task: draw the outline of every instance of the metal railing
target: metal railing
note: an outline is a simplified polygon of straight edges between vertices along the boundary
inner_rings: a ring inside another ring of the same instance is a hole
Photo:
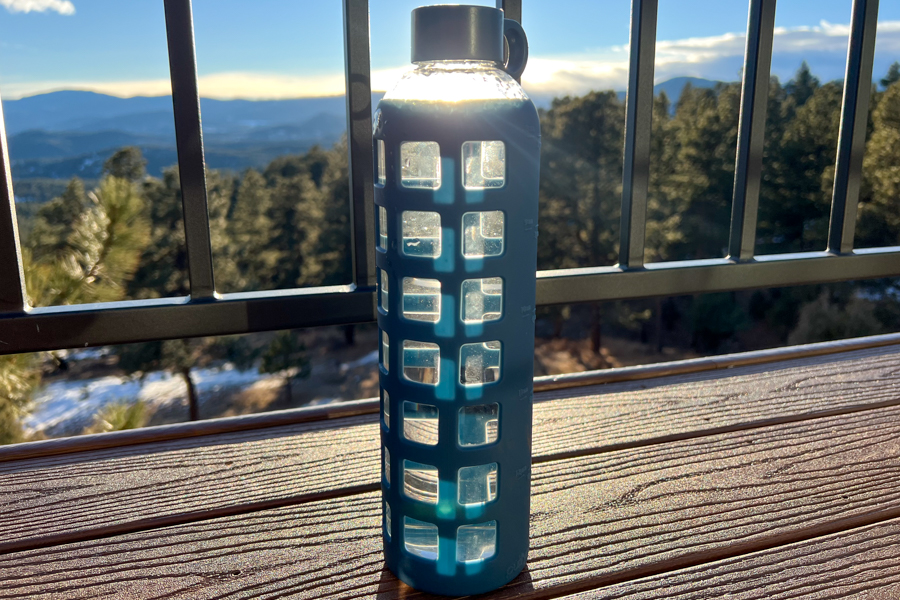
[[[353,274],[351,285],[226,294],[216,294],[210,240],[206,180],[191,7],[190,0],[164,0],[191,293],[188,297],[82,305],[31,308],[27,306],[6,136],[0,115],[0,148],[2,167],[0,222],[0,354],[362,322],[375,320],[374,219],[368,0],[343,0]],[[750,0],[728,256],[724,258],[644,264],[644,243],[650,163],[650,140],[658,0],[632,0],[630,67],[626,105],[625,155],[619,264],[615,266],[546,271],[537,273],[537,303],[541,305],[686,294],[900,276],[900,247],[853,250],[871,82],[879,0],[854,0],[827,251],[754,256],[754,249],[775,15],[775,0]],[[509,17],[522,21],[522,0],[497,0]]]

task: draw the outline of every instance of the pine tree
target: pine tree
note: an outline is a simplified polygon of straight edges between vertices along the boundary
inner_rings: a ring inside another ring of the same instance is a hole
[[[885,77],[880,80],[880,85],[886,90],[899,80],[900,82],[900,62],[895,61],[891,64]]]
[[[793,99],[794,103],[797,107],[803,106],[813,95],[820,85],[820,81],[812,74],[806,61],[803,61],[794,78],[785,85],[785,89],[789,97]]]

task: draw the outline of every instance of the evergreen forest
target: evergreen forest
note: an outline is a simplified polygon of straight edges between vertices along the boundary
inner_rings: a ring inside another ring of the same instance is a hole
[[[187,295],[188,291],[179,173],[173,165],[159,177],[148,176],[140,150],[126,146],[107,159],[100,180],[71,179],[54,198],[19,214],[27,287],[32,305],[42,306]],[[703,355],[896,331],[900,322],[900,280],[881,280],[585,305],[544,307],[538,311],[538,338],[588,337],[591,351],[600,355],[606,335],[627,336],[643,344],[649,362],[658,361],[665,346]],[[208,171],[209,209],[217,288],[221,293],[350,283],[351,277],[347,141],[330,148],[315,147],[304,154],[277,157],[264,168],[240,172]],[[722,83],[706,90],[686,86],[674,106],[663,91],[654,99],[646,250],[647,262],[723,257],[728,240],[741,90],[739,83]],[[609,265],[617,263],[622,186],[625,103],[614,90],[556,99],[542,114],[539,270]],[[772,78],[769,92],[756,247],[757,255],[825,250],[843,91],[842,82],[820,82],[804,64],[787,84]],[[855,247],[900,246],[900,63],[873,85]],[[113,350],[119,368],[130,374],[165,369],[182,377],[188,390],[191,419],[199,417],[191,370],[209,356],[303,379],[310,372],[304,346],[292,332],[283,332],[259,347],[242,338],[172,341],[121,346]],[[21,424],[44,373],[67,367],[63,354],[0,356],[0,444],[24,440]],[[106,430],[141,424],[133,412],[115,406],[120,414]],[[353,344],[353,330],[348,328],[345,343]]]

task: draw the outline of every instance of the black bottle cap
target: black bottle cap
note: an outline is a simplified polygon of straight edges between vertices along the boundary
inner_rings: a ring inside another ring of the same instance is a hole
[[[504,14],[500,9],[484,6],[448,5],[436,5],[417,8],[412,11],[412,62],[422,62],[438,60],[481,60],[504,63]]]

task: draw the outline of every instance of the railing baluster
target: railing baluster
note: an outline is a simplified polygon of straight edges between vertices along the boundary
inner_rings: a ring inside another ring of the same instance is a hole
[[[351,242],[354,284],[360,287],[375,287],[375,248],[374,159],[372,137],[372,119],[370,65],[370,42],[368,8],[368,0],[343,0],[346,95],[348,122],[348,140],[350,201],[352,238]]]
[[[19,240],[7,139],[2,109],[0,105],[0,160],[2,164],[0,171],[0,194],[2,201],[0,208],[0,312],[22,312],[27,306],[22,259]]]
[[[522,24],[522,0],[497,0],[496,6],[504,11],[506,18],[514,20]]]
[[[730,234],[728,255],[731,259],[750,260],[754,254],[768,96],[776,6],[776,0],[751,0],[748,19],[748,28],[742,89],[741,107],[737,148]]]
[[[198,89],[191,0],[165,0],[166,23],[180,182],[182,193],[184,226],[192,300],[215,298],[214,274],[210,238],[207,187],[201,124],[199,93]]]
[[[828,239],[828,251],[838,253],[847,253],[853,251],[859,193],[861,183],[869,103],[872,84],[872,75],[877,23],[878,0],[854,0],[853,7],[843,99]]]
[[[632,7],[630,37],[630,61],[626,108],[625,145],[619,262],[620,267],[637,268],[643,266],[645,237],[647,200],[649,185],[650,155],[650,142],[653,102],[653,86],[658,0],[633,0]]]

